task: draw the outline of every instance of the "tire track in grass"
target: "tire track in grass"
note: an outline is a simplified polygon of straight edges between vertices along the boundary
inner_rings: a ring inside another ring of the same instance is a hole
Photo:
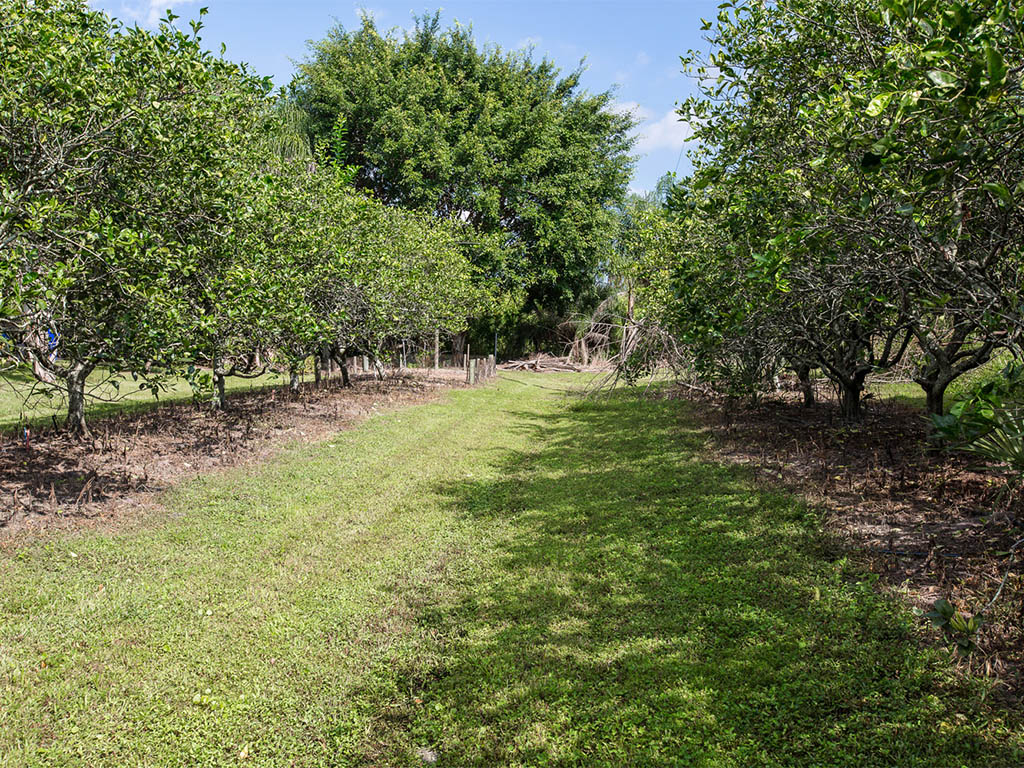
[[[444,404],[414,407],[378,416],[319,445],[296,448],[263,467],[205,478],[179,489],[167,501],[168,512],[145,527],[118,535],[64,535],[25,549],[0,563],[3,612],[0,621],[0,765],[236,765],[241,758],[262,765],[348,765],[361,761],[356,745],[366,726],[353,695],[386,659],[415,652],[419,640],[399,597],[405,583],[439,578],[433,564],[469,542],[463,524],[434,490],[442,479],[475,472],[486,454],[508,449],[507,410],[529,406],[529,394],[499,387],[452,393]]]

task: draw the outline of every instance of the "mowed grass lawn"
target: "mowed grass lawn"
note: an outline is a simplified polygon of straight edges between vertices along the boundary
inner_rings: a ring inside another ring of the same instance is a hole
[[[272,464],[199,479],[168,495],[164,509],[120,532],[54,536],[0,552],[0,766],[869,766],[1018,766],[1024,764],[1020,726],[986,704],[982,684],[956,684],[943,651],[922,649],[914,620],[828,556],[813,514],[789,496],[756,490],[741,472],[706,462],[685,405],[626,392],[588,402],[556,392],[574,378],[522,375],[483,388],[452,392],[443,402],[386,413],[318,445],[292,448]]]

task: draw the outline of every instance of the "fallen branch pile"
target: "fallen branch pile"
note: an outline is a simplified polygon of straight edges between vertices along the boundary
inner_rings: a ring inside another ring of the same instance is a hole
[[[524,360],[513,360],[502,364],[500,368],[506,370],[543,372],[556,372],[560,371],[577,372],[581,371],[580,367],[569,362],[567,357],[556,357],[546,354],[539,354],[533,358]]]

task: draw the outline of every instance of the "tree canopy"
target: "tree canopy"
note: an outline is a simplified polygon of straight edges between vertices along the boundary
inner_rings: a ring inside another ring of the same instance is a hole
[[[609,206],[622,199],[631,173],[632,118],[614,110],[610,92],[592,94],[580,89],[580,70],[564,75],[548,60],[535,61],[531,53],[478,47],[468,26],[441,27],[438,14],[419,18],[412,33],[381,32],[367,15],[358,30],[335,29],[314,46],[293,87],[296,100],[309,112],[314,137],[323,138],[342,117],[349,133],[343,161],[358,167],[356,183],[390,205],[399,205],[470,224],[482,241],[469,249],[489,285],[499,293],[520,295],[528,309],[541,306],[562,313],[593,290],[596,267],[609,250],[615,222]]]

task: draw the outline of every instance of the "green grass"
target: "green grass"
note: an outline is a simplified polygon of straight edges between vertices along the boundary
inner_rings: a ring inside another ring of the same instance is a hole
[[[923,411],[926,410],[926,398],[924,392],[919,385],[913,382],[899,381],[895,382],[887,381],[874,381],[868,380],[864,392],[877,399],[897,402]]]
[[[970,371],[953,381],[948,388],[945,395],[945,404],[947,409],[960,397],[965,395],[989,381],[1001,376],[1002,372],[1008,363],[1012,361],[1012,356],[1006,352],[998,352],[988,363]],[[924,392],[917,383],[905,381],[893,382],[868,380],[865,391],[877,398],[892,400],[922,410],[926,410],[926,398]]]
[[[138,383],[125,376],[112,376],[107,370],[99,369],[89,376],[87,418],[95,418],[120,413],[136,412],[154,407],[161,403],[184,402],[192,399],[193,393],[188,381],[181,378],[172,378],[156,399],[148,389],[140,389]],[[62,423],[66,413],[64,394],[42,386],[27,371],[15,370],[0,372],[0,432],[27,423],[31,425],[51,425],[53,415]],[[226,377],[226,391],[233,392],[282,384],[288,379],[280,374],[269,373],[254,379]]]
[[[943,653],[921,649],[913,620],[827,556],[813,514],[789,496],[756,490],[742,473],[702,460],[703,439],[682,404],[621,394],[593,401],[566,400],[556,389],[572,377],[521,377],[484,388],[453,392],[444,402],[384,414],[317,446],[295,447],[271,464],[196,480],[169,496],[163,510],[121,533],[79,533],[6,549],[0,565],[0,766],[273,766],[424,765],[421,750],[432,749],[440,766],[1010,766],[1024,763],[1021,731],[983,703],[981,684],[955,685]]]

